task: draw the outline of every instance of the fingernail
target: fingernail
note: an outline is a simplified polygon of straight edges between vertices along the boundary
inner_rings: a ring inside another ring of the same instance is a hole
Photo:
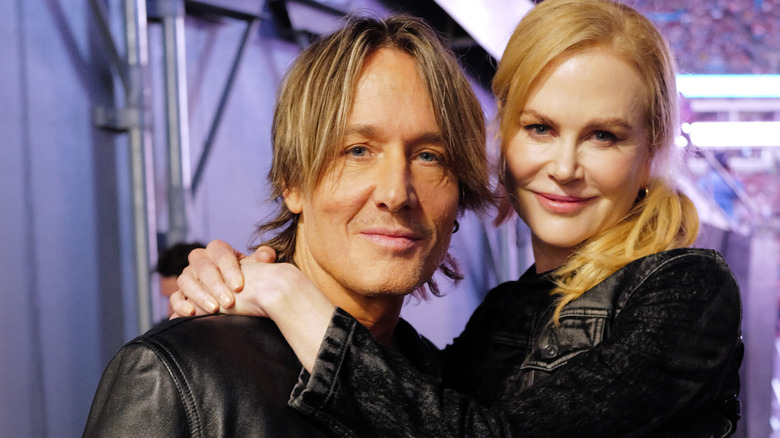
[[[232,277],[230,281],[230,288],[235,291],[239,289],[241,286],[241,279],[240,279],[237,277]]]
[[[226,306],[226,307],[231,305],[232,304],[231,297],[229,294],[225,293],[220,296],[220,300],[222,304],[222,305]]]
[[[188,303],[185,303],[185,314],[188,315],[193,315],[195,312],[195,308],[192,304]]]
[[[206,301],[206,305],[208,308],[207,310],[212,313],[217,311],[219,308],[219,304],[215,301],[213,299],[209,299]]]

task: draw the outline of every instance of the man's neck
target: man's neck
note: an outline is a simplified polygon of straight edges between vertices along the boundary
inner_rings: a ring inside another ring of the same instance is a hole
[[[303,244],[303,232],[299,222],[298,235],[296,242],[296,250],[293,256],[296,265],[306,277],[311,280],[331,303],[347,312],[370,330],[372,334],[378,341],[387,346],[391,346],[394,331],[400,316],[400,313],[406,293],[395,293],[389,292],[378,294],[368,294],[354,291],[340,282],[315,262],[313,257],[308,256],[307,248]]]
[[[403,295],[386,295],[367,296],[342,290],[334,290],[324,287],[321,292],[335,305],[346,311],[366,327],[379,342],[387,346],[391,346],[394,331],[399,319],[404,297]]]

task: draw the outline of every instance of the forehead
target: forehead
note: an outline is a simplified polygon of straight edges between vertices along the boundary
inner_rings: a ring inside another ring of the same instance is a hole
[[[351,108],[347,120],[348,129],[357,125],[371,127],[375,131],[384,131],[398,135],[409,134],[422,131],[431,132],[439,132],[429,92],[419,72],[417,60],[409,54],[398,49],[382,48],[377,50],[366,59],[359,75]]]
[[[644,116],[646,87],[641,77],[634,67],[608,49],[602,48],[592,48],[557,58],[545,67],[529,91],[526,107],[532,107],[559,114],[586,115],[608,118],[619,117],[638,123]]]

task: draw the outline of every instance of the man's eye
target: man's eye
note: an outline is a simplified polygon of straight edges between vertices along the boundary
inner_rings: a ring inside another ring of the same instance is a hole
[[[364,157],[369,154],[368,153],[368,148],[364,146],[353,146],[345,151],[345,154],[350,156],[357,157]]]
[[[423,161],[428,162],[438,162],[442,161],[441,157],[437,154],[432,152],[423,152],[419,154],[419,158]]]

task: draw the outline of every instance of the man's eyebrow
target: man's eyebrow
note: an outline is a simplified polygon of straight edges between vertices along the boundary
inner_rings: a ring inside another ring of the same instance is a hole
[[[353,135],[370,138],[376,138],[381,136],[381,130],[372,125],[364,125],[352,125],[347,127],[344,133],[345,137]],[[442,144],[443,142],[442,135],[438,132],[432,132],[423,132],[408,143],[413,144]]]
[[[374,137],[377,135],[378,131],[374,126],[370,125],[352,125],[347,127],[344,133],[345,136],[354,135],[358,135],[368,137]]]
[[[441,134],[438,132],[426,132],[416,138],[412,143],[417,144],[443,144],[443,140]]]

